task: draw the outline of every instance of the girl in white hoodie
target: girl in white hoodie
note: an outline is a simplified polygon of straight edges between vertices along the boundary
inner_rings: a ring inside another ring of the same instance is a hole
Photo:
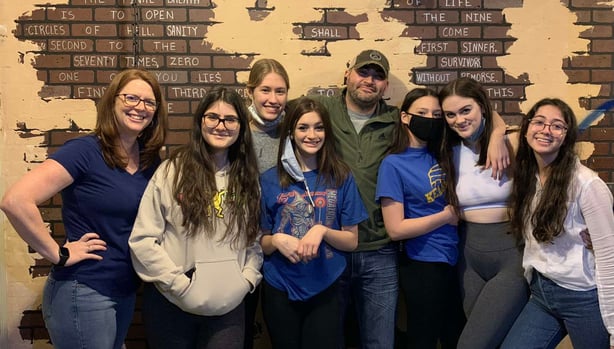
[[[244,337],[244,297],[248,292],[252,292],[261,279],[262,251],[257,241],[260,194],[258,180],[258,170],[248,123],[248,113],[243,101],[236,91],[219,86],[210,91],[201,101],[194,116],[193,128],[189,142],[177,150],[155,173],[144,194],[129,242],[136,272],[146,283],[143,295],[143,317],[147,339],[151,348],[242,348]]]

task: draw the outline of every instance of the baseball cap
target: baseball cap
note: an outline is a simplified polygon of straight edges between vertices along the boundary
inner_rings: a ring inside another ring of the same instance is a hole
[[[373,64],[377,65],[382,68],[387,78],[388,77],[389,69],[390,68],[389,63],[387,59],[380,51],[374,50],[364,50],[357,55],[354,60],[350,68],[358,69],[364,66],[369,64]]]

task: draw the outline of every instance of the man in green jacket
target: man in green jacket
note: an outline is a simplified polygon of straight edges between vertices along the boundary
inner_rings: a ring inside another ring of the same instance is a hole
[[[375,199],[375,192],[379,165],[391,146],[392,136],[399,113],[397,108],[386,104],[382,98],[388,86],[389,62],[383,54],[376,50],[365,50],[358,55],[345,73],[346,88],[342,90],[340,96],[326,97],[314,97],[326,106],[331,116],[337,150],[350,167],[357,183],[362,199],[370,218],[359,225],[359,242],[356,251],[347,254],[347,269],[340,279],[344,309],[351,300],[355,306],[359,328],[362,349],[376,348],[381,349],[393,348],[397,298],[398,292],[396,244],[391,243],[384,226],[381,210]]]

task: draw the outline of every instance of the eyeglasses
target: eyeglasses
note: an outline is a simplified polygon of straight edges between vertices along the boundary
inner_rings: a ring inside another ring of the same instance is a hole
[[[546,123],[542,120],[531,119],[529,123],[535,131],[540,131],[544,130],[547,125],[549,129],[552,134],[557,135],[561,135],[565,132],[567,131],[568,127],[562,123],[560,122]]]
[[[126,106],[132,107],[136,107],[142,102],[146,110],[153,111],[157,110],[157,103],[155,100],[147,99],[142,99],[138,96],[131,94],[119,94],[115,95],[122,98],[121,99]]]
[[[240,126],[240,121],[238,117],[232,116],[225,116],[224,118],[220,118],[220,115],[212,113],[204,114],[204,122],[206,127],[211,128],[216,128],[221,122],[227,130],[232,131],[236,130]]]

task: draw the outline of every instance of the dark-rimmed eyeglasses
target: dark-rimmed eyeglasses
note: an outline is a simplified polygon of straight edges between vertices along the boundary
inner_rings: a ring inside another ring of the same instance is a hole
[[[121,98],[121,99],[126,106],[133,107],[137,107],[143,101],[144,108],[150,111],[155,111],[158,105],[155,100],[147,99],[142,99],[138,96],[131,94],[117,94],[116,96]]]
[[[203,115],[205,126],[212,129],[217,127],[221,122],[227,130],[232,131],[236,130],[240,126],[240,121],[238,117],[232,116],[224,116],[224,118],[221,118],[220,115],[213,113],[209,113]]]
[[[531,119],[529,122],[534,131],[540,131],[544,130],[547,126],[552,134],[557,135],[561,135],[567,131],[568,127],[564,124],[560,122],[547,123],[540,119]]]

